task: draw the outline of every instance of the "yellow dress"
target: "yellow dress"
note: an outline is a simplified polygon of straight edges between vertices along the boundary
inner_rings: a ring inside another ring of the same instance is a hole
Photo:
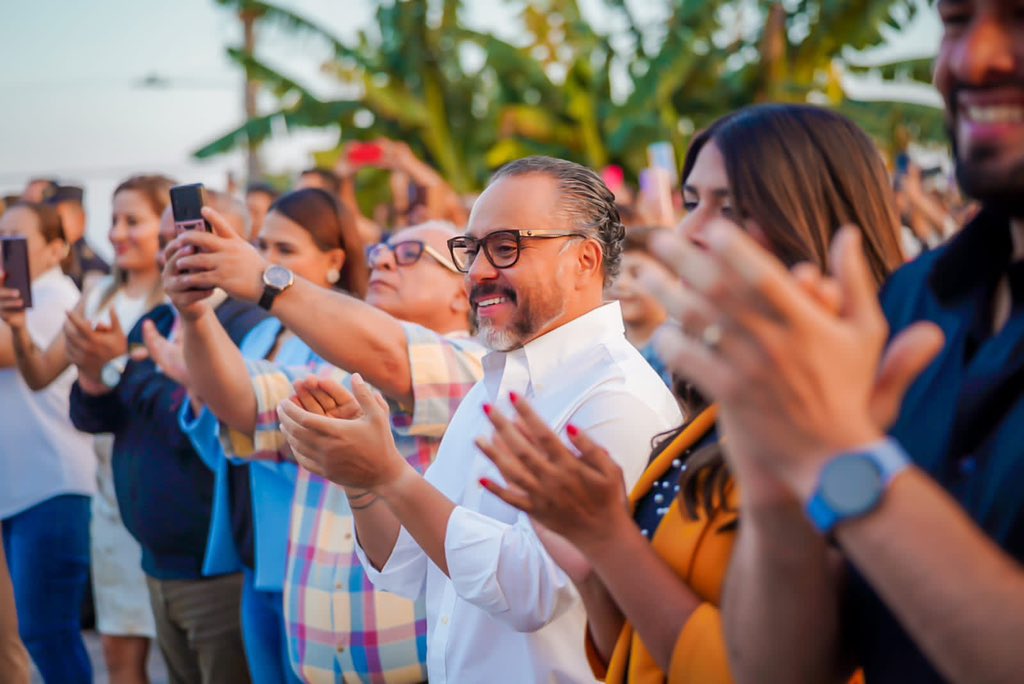
[[[655,551],[702,601],[701,605],[691,614],[679,636],[673,652],[668,676],[660,669],[628,621],[622,629],[609,662],[603,663],[589,637],[586,644],[588,658],[596,676],[611,684],[630,683],[698,682],[702,684],[731,683],[719,610],[722,588],[735,537],[734,530],[721,531],[736,522],[735,489],[730,485],[728,495],[731,512],[717,512],[708,520],[701,509],[697,521],[690,518],[675,499],[656,530],[651,542]],[[702,439],[714,426],[717,411],[714,405],[696,417],[648,467],[630,494],[630,502],[634,506],[649,492],[653,484],[671,468],[672,461]]]

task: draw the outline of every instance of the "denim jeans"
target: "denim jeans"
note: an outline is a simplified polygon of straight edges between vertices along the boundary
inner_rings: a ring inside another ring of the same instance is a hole
[[[255,590],[253,572],[245,568],[242,601],[242,627],[245,649],[253,684],[301,684],[300,680],[293,670],[289,661],[287,635],[284,617],[283,592]]]
[[[90,498],[82,495],[61,495],[46,500],[3,520],[3,541],[15,594],[20,636],[45,682],[57,684],[91,683],[92,667],[81,635],[80,611],[88,585]]]

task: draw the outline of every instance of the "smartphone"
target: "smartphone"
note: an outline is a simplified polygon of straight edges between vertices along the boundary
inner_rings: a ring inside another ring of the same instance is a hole
[[[379,164],[383,158],[383,149],[378,143],[354,143],[348,149],[346,157],[349,163],[356,165],[368,165]]]
[[[27,238],[19,236],[12,236],[8,237],[0,237],[0,258],[4,275],[3,287],[18,290],[25,308],[32,308],[31,276],[29,266]]]
[[[411,213],[416,208],[420,206],[426,206],[429,200],[427,188],[418,184],[410,182],[408,185],[407,212]]]
[[[655,168],[662,169],[668,172],[671,184],[675,185],[678,181],[679,168],[676,161],[674,149],[669,141],[661,141],[650,144],[647,148],[648,161],[651,168]]]
[[[212,228],[202,215],[201,211],[206,202],[205,189],[202,183],[191,184],[172,187],[170,191],[170,197],[176,233],[187,230],[204,230],[212,233]]]

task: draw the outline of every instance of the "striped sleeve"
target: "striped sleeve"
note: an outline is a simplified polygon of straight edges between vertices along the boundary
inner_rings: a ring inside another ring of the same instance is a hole
[[[483,374],[481,359],[486,349],[470,337],[444,336],[418,325],[403,323],[407,339],[414,400],[411,412],[406,409],[400,409],[392,412],[392,427],[397,434],[409,436],[438,438],[442,436],[461,401]]]

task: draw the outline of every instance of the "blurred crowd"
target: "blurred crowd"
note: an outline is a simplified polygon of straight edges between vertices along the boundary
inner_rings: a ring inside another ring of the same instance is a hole
[[[143,682],[153,639],[175,684],[242,682],[1011,682],[1024,666],[1016,640],[1024,625],[1024,447],[1024,53],[1024,30],[1011,2],[939,5],[947,29],[935,77],[949,109],[957,177],[900,153],[888,167],[871,138],[841,114],[811,105],[761,104],[735,111],[695,134],[679,163],[667,142],[653,145],[635,187],[618,166],[595,170],[561,159],[527,156],[499,167],[479,196],[464,197],[403,141],[349,142],[333,168],[308,168],[286,189],[255,180],[243,190],[205,188],[200,227],[186,222],[182,182],[155,172],[124,178],[111,197],[108,264],[85,240],[86,218],[81,186],[36,177],[0,204],[0,522],[0,682],[28,682],[30,659],[46,683],[91,682],[94,674],[82,637],[83,620],[96,625],[111,683]],[[368,168],[387,175],[390,200],[367,209],[359,180]]]

